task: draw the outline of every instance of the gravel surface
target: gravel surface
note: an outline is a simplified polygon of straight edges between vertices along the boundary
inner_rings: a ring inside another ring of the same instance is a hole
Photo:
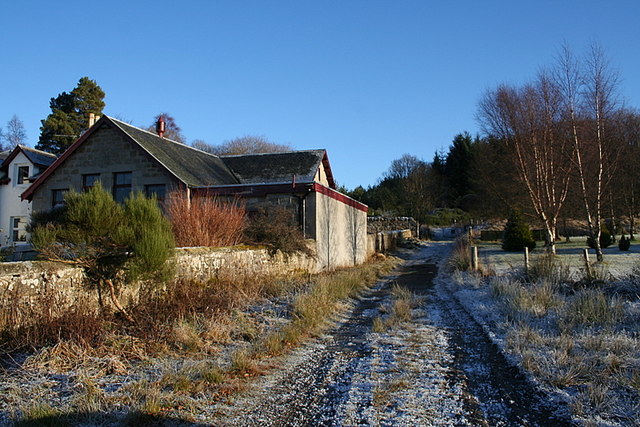
[[[452,244],[435,242],[420,246],[396,276],[380,282],[357,302],[349,313],[343,316],[329,332],[295,351],[283,360],[279,368],[252,383],[247,392],[224,405],[219,405],[214,409],[220,415],[213,424],[254,426],[353,425],[510,425],[569,425],[566,409],[553,403],[504,358],[499,350],[485,335],[482,329],[449,292],[442,266]],[[393,299],[390,291],[393,283],[408,287],[418,299],[410,320],[382,333],[373,332],[373,318],[387,315]]]

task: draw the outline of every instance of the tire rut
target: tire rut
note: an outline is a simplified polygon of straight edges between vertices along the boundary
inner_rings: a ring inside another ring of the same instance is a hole
[[[519,425],[523,426],[552,425],[561,426],[570,425],[562,409],[555,408],[537,388],[515,367],[510,364],[481,328],[447,290],[433,284],[438,272],[438,265],[428,258],[408,261],[392,279],[380,283],[361,298],[345,320],[328,334],[300,349],[302,357],[284,367],[282,371],[263,386],[268,390],[258,397],[247,401],[249,407],[234,417],[230,425],[291,426],[322,425],[401,425],[388,418],[382,422],[375,415],[372,419],[371,408],[374,404],[373,377],[381,378],[380,366],[372,366],[372,323],[383,303],[389,299],[390,290],[393,283],[406,287],[424,300],[420,309],[425,315],[411,322],[437,329],[446,338],[443,347],[449,356],[439,360],[445,379],[445,400],[452,402],[458,401],[462,408],[455,425]],[[393,366],[394,352],[383,355],[390,360],[378,360],[378,364]],[[446,420],[427,420],[428,425],[448,424]],[[362,377],[370,377],[369,385],[363,384]],[[344,422],[345,410],[349,410],[348,421]],[[433,387],[433,385],[416,384],[411,386]]]

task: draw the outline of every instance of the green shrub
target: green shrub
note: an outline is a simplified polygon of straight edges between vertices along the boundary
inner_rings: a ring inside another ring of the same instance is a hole
[[[600,239],[599,237],[600,247],[603,249],[609,247],[613,243],[613,239],[611,235],[608,231],[603,228],[601,231]],[[590,248],[595,249],[595,243],[594,239],[590,236],[587,240],[587,243]]]
[[[65,194],[65,206],[49,213],[35,216],[32,221],[32,244],[47,259],[73,263],[83,268],[89,280],[98,290],[101,304],[102,289],[107,286],[114,306],[129,320],[133,320],[115,297],[115,288],[138,278],[164,278],[167,272],[166,263],[174,244],[170,223],[163,216],[155,200],[147,199],[140,194],[132,195],[123,206],[115,201],[110,193],[105,190],[98,184],[85,193],[71,191]]]
[[[623,235],[622,235],[619,240],[618,245],[619,250],[622,251],[628,251],[630,248],[631,243],[630,238],[627,238]]]
[[[536,244],[531,231],[527,223],[523,219],[519,211],[515,210],[512,210],[504,231],[502,247],[503,250],[511,252],[518,252],[523,251],[526,246],[531,250],[535,248]]]

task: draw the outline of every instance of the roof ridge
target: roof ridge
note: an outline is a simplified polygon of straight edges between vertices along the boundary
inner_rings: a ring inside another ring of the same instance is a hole
[[[214,154],[198,149],[187,144],[183,143],[167,138],[161,137],[157,134],[153,132],[138,127],[133,125],[114,118],[110,116],[105,116],[113,121],[118,122],[115,124],[121,124],[149,134],[166,142],[170,142],[187,148],[202,153],[218,158],[221,157]],[[129,134],[126,130],[122,130]]]
[[[273,155],[292,154],[296,153],[311,152],[323,152],[327,149],[307,149],[305,150],[293,150],[280,152],[258,153],[232,154],[234,155],[221,155],[217,157],[223,158],[232,157],[254,156]]]
[[[58,156],[52,153],[51,153],[24,145],[23,144],[19,144],[20,148],[23,149],[45,155],[52,157],[56,157],[57,158]]]

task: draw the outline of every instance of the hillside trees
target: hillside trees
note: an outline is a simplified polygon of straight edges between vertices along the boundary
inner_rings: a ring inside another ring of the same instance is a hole
[[[203,151],[220,156],[225,155],[258,154],[261,153],[275,153],[293,151],[293,146],[286,144],[280,144],[269,141],[265,136],[247,135],[225,141],[219,145],[212,145],[200,140],[194,141],[192,146]]]
[[[640,113],[627,109],[622,111],[621,110],[618,130],[619,137],[621,140],[622,150],[620,158],[621,160],[615,180],[612,185],[613,189],[609,191],[614,193],[614,200],[619,206],[619,210],[623,212],[630,220],[629,229],[630,238],[634,239],[635,223],[634,218],[640,214],[640,168],[636,167],[640,162]]]
[[[473,156],[473,141],[471,135],[467,132],[463,132],[455,136],[445,159],[444,170],[448,185],[447,197],[451,206],[461,206],[464,202],[464,198],[468,196],[472,193],[471,186],[471,179]]]
[[[51,113],[42,122],[40,137],[35,148],[57,154],[64,152],[88,127],[89,114],[101,115],[105,105],[104,101],[105,93],[95,81],[83,76],[71,92],[62,92],[55,98],[51,98],[50,103]]]

